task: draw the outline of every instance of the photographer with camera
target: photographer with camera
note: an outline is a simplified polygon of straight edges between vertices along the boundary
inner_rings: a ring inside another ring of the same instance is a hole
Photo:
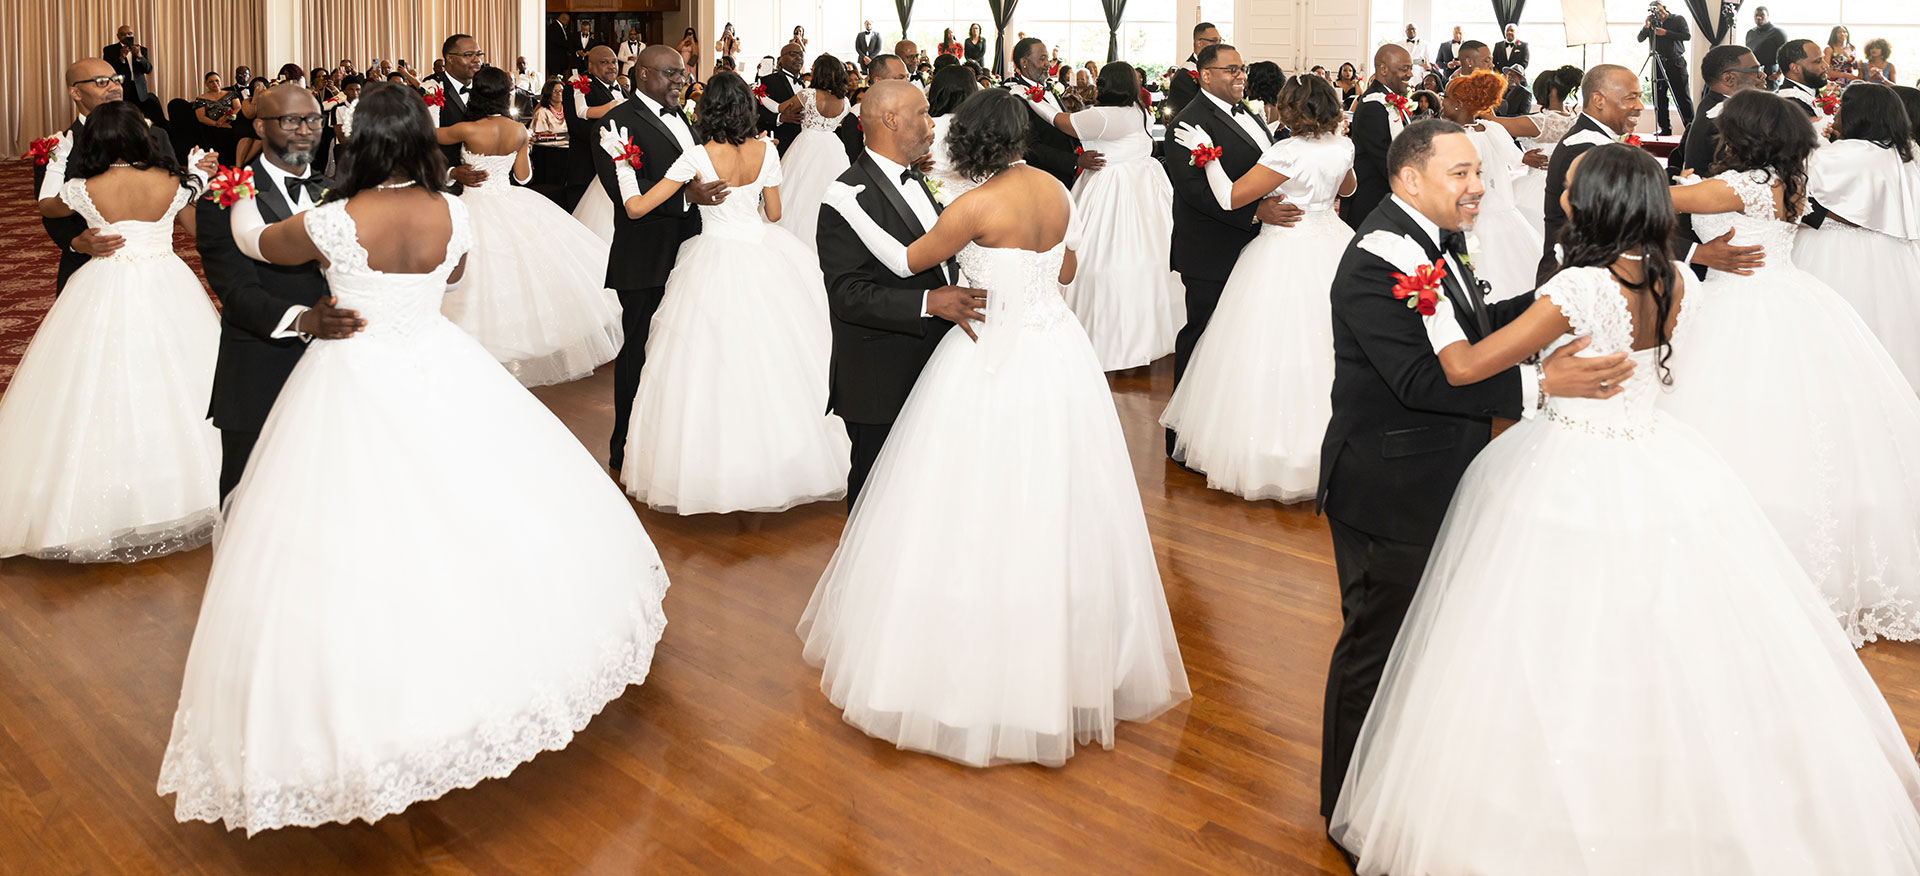
[[[1641,42],[1652,40],[1653,56],[1657,63],[1653,78],[1658,135],[1672,135],[1669,113],[1669,96],[1677,104],[1682,120],[1693,119],[1694,104],[1690,95],[1687,54],[1691,33],[1687,19],[1678,14],[1669,12],[1661,1],[1655,0],[1649,6],[1649,15],[1637,38]]]
[[[116,41],[102,48],[100,57],[113,67],[115,72],[123,78],[125,100],[138,106],[151,123],[164,129],[166,124],[161,104],[150,88],[149,77],[153,70],[146,46],[137,43],[134,29],[127,24],[117,28]]]

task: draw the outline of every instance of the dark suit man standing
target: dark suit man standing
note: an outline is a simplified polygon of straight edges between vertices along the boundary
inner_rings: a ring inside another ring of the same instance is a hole
[[[1751,50],[1763,68],[1764,77],[1770,85],[1772,76],[1778,72],[1777,56],[1787,37],[1783,30],[1771,23],[1768,7],[1761,6],[1754,9],[1754,26],[1745,34],[1744,45]]]
[[[1505,26],[1503,33],[1504,39],[1495,45],[1492,56],[1493,70],[1502,71],[1515,66],[1530,68],[1530,49],[1527,43],[1517,39],[1517,25],[1511,23]]]
[[[1452,42],[1443,44],[1437,49],[1432,70],[1437,73],[1443,82],[1453,77],[1463,64],[1459,56],[1464,44],[1463,28],[1457,26],[1452,29]]]
[[[1412,69],[1411,57],[1401,45],[1387,44],[1376,50],[1373,60],[1375,72],[1374,81],[1363,94],[1354,111],[1349,133],[1355,149],[1355,173],[1357,186],[1353,195],[1341,201],[1340,215],[1350,226],[1358,226],[1388,194],[1386,155],[1395,133],[1411,121],[1409,114],[1394,104],[1394,97],[1403,98]]]
[[[828,410],[841,416],[852,443],[847,502],[851,509],[918,375],[948,330],[960,323],[983,320],[984,292],[953,285],[957,272],[952,262],[902,279],[875,258],[835,207],[822,207],[817,222],[819,261],[826,283],[833,334],[833,351]],[[904,80],[875,82],[858,107],[865,147],[837,183],[860,188],[857,205],[898,241],[908,245],[933,226],[941,210],[916,168],[932,143],[933,131],[925,97]]]
[[[757,80],[765,91],[766,98],[778,106],[799,92],[802,87],[800,75],[804,61],[805,48],[797,42],[789,42],[782,49],[776,61],[776,70]],[[768,109],[763,105],[758,111],[761,130],[773,133],[779,154],[783,156],[799,133],[800,127],[797,117],[787,120],[781,113]]]
[[[563,111],[569,135],[568,166],[561,206],[571,211],[595,180],[594,150],[598,150],[598,132],[600,120],[611,109],[610,105],[632,98],[631,92],[618,84],[615,72],[620,62],[610,47],[598,46],[589,52],[586,76],[588,89],[583,93],[575,82],[568,82]]]
[[[1172,72],[1168,88],[1169,95],[1168,102],[1172,112],[1176,115],[1183,111],[1200,91],[1198,55],[1207,47],[1222,42],[1218,30],[1212,23],[1202,22],[1195,26],[1193,33],[1193,48],[1189,58],[1177,65]]]
[[[1651,39],[1661,75],[1655,77],[1654,88],[1658,134],[1663,136],[1672,134],[1669,113],[1670,94],[1683,120],[1694,118],[1694,107],[1689,85],[1687,48],[1692,35],[1686,17],[1668,12],[1663,3],[1657,3],[1637,37],[1642,43]]]
[[[645,356],[645,347],[651,320],[660,303],[681,242],[699,233],[700,217],[693,205],[718,205],[727,195],[724,180],[696,180],[640,218],[630,218],[623,205],[620,186],[609,152],[597,144],[591,153],[599,180],[615,201],[613,237],[605,282],[620,298],[625,339],[616,360],[614,383],[614,421],[610,440],[609,467],[617,475],[622,467],[631,410]],[[658,181],[685,150],[697,148],[694,133],[680,112],[680,101],[688,73],[678,50],[659,44],[647,46],[639,55],[635,98],[609,110],[598,128],[604,133],[631,138],[642,152],[636,174],[642,194]]]
[[[567,77],[575,67],[575,58],[571,41],[570,23],[571,19],[568,13],[560,12],[549,22],[546,33],[546,63],[548,76]]]
[[[164,128],[166,124],[161,103],[150,88],[149,77],[153,71],[148,47],[137,44],[134,29],[127,25],[121,25],[117,32],[116,42],[103,48],[101,55],[123,79],[123,99],[135,103],[152,124]]]
[[[1331,417],[1322,450],[1318,503],[1331,531],[1344,621],[1328,670],[1321,759],[1321,814],[1332,815],[1359,732],[1454,491],[1472,459],[1488,443],[1493,419],[1517,419],[1544,394],[1600,398],[1616,394],[1634,367],[1625,354],[1581,359],[1564,347],[1535,367],[1516,367],[1479,383],[1452,387],[1431,348],[1421,316],[1393,297],[1394,274],[1445,259],[1443,286],[1462,330],[1476,343],[1532,306],[1531,294],[1488,305],[1470,269],[1461,228],[1472,218],[1462,213],[1484,189],[1477,171],[1480,158],[1460,126],[1439,119],[1412,123],[1394,142],[1387,159],[1391,195],[1361,223],[1342,260],[1331,291],[1335,366]],[[1404,263],[1391,262],[1380,250],[1415,256]]]
[[[1187,152],[1175,140],[1181,126],[1200,127],[1223,152],[1218,160],[1231,178],[1245,174],[1274,139],[1261,118],[1248,111],[1243,101],[1246,78],[1244,62],[1236,48],[1216,42],[1197,53],[1200,92],[1169,125],[1163,143],[1165,167],[1173,189],[1170,267],[1182,277],[1188,318],[1176,336],[1174,375],[1176,386],[1208,323],[1241,250],[1257,236],[1260,224],[1293,225],[1303,211],[1279,198],[1265,199],[1237,210],[1221,210],[1208,185],[1204,169],[1194,167]],[[1167,454],[1172,458],[1177,441],[1174,431],[1165,434]]]
[[[445,70],[429,75],[428,81],[438,83],[443,101],[436,114],[438,127],[448,127],[466,120],[466,101],[470,91],[473,73],[484,63],[486,53],[478,49],[474,37],[464,34],[453,34],[443,41],[441,60]],[[477,185],[488,177],[485,171],[462,163],[461,147],[457,145],[441,147],[453,180],[465,186]]]
[[[1079,141],[1052,125],[1033,124],[1029,127],[1026,152],[1023,157],[1029,165],[1047,172],[1070,188],[1074,183],[1077,170],[1096,171],[1105,165],[1100,152],[1079,152]],[[1030,99],[1030,89],[1041,88],[1041,102],[1049,104],[1056,114],[1061,111],[1058,96],[1050,89],[1048,71],[1051,59],[1043,41],[1033,38],[1024,38],[1017,43],[1014,50],[1016,72],[1006,80],[1006,87],[1024,100]]]
[[[856,35],[854,42],[854,50],[858,61],[858,65],[863,75],[867,74],[874,58],[881,54],[880,48],[881,44],[880,35],[874,30],[871,20],[863,22],[864,29]]]

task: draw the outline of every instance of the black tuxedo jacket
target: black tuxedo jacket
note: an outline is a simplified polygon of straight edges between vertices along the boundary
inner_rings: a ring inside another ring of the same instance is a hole
[[[56,295],[61,291],[71,275],[87,262],[91,256],[73,250],[73,241],[89,228],[86,219],[77,213],[68,216],[55,218],[42,217],[42,224],[50,240],[56,244],[61,254],[56,275]],[[156,147],[164,152],[173,152],[170,138],[163,128],[149,126],[149,132]],[[35,164],[32,173],[33,192],[37,193],[44,180],[46,172],[45,166]],[[64,131],[70,139],[77,138],[82,125],[77,119]]]
[[[1518,367],[1477,384],[1452,387],[1428,339],[1419,314],[1391,295],[1397,268],[1359,245],[1368,234],[1381,230],[1407,235],[1424,247],[1428,260],[1440,258],[1440,249],[1398,205],[1387,200],[1362,223],[1342,259],[1331,288],[1335,364],[1331,417],[1322,447],[1318,505],[1327,515],[1366,533],[1405,542],[1431,545],[1462,473],[1490,439],[1491,417],[1519,418],[1523,405]],[[1532,306],[1531,294],[1484,307],[1486,324],[1476,318],[1470,296],[1478,281],[1469,272],[1458,278],[1449,270],[1445,287],[1459,322],[1470,340],[1476,343]]]
[[[878,32],[867,30],[857,34],[854,43],[854,48],[860,67],[864,71],[871,59],[880,54],[880,38]]]
[[[903,279],[879,264],[836,208],[826,207],[819,211],[816,230],[819,260],[826,284],[833,334],[833,348],[828,409],[852,424],[885,424],[894,422],[924,365],[952,323],[933,317],[920,317],[925,292],[949,283],[944,273],[936,268]],[[908,245],[927,231],[886,174],[863,152],[838,179],[849,186],[865,186],[856,197],[860,207],[897,240]]]
[[[596,176],[592,153],[599,150],[597,121],[580,118],[576,112],[573,99],[576,93],[572,84],[568,82],[566,98],[563,102],[563,112],[569,138],[567,186],[584,186]],[[612,89],[594,77],[589,76],[589,88],[585,96],[587,105],[591,108],[613,102],[615,85]],[[625,99],[632,99],[632,93],[623,91]],[[618,194],[616,189],[608,191],[610,195]]]
[[[566,28],[555,19],[548,23],[546,35],[547,70],[550,76],[565,76],[574,66],[575,57],[572,53],[571,35]]]
[[[1606,134],[1603,128],[1583,112],[1563,137],[1551,156],[1545,187],[1544,204],[1544,227],[1545,237],[1543,250],[1536,272],[1536,284],[1543,283],[1557,271],[1558,265],[1554,250],[1560,230],[1565,225],[1567,217],[1559,204],[1564,191],[1567,172],[1574,159],[1592,147],[1589,143],[1567,144],[1566,140],[1584,131],[1591,131]]]
[[[1776,93],[1798,107],[1810,118],[1815,118],[1818,114],[1813,102],[1817,93],[1813,89],[1788,79],[1784,79]]]
[[[221,337],[208,414],[217,428],[259,432],[287,378],[307,346],[299,338],[270,338],[288,308],[300,305],[311,307],[328,294],[327,282],[318,260],[292,267],[251,260],[239,251],[230,232],[231,211],[203,198],[196,202],[198,217],[196,245],[208,283],[221,302]],[[293,215],[286,193],[276,186],[260,158],[250,164],[262,219],[271,224]]]
[[[1173,112],[1177,115],[1190,105],[1201,89],[1197,77],[1197,56],[1190,56],[1187,60],[1185,69],[1176,67],[1169,80],[1168,89],[1168,100]]]
[[[859,117],[857,105],[843,117],[835,133],[844,147],[850,164],[859,161],[864,152],[864,136]]]
[[[1349,134],[1354,146],[1356,187],[1354,193],[1341,202],[1340,215],[1351,226],[1359,226],[1390,193],[1386,169],[1386,160],[1393,136],[1388,113],[1397,111],[1381,102],[1365,102],[1366,97],[1375,93],[1390,94],[1390,89],[1375,81],[1361,96],[1352,117]]]
[[[1207,183],[1204,168],[1193,168],[1189,155],[1174,139],[1180,124],[1191,124],[1203,129],[1223,152],[1219,162],[1232,179],[1247,173],[1272,141],[1258,142],[1226,112],[1204,97],[1196,97],[1167,127],[1163,142],[1163,163],[1173,189],[1170,267],[1176,272],[1199,279],[1225,283],[1241,250],[1258,235],[1257,202],[1229,212],[1220,208]]]
[[[127,97],[137,103],[143,103],[153,96],[148,81],[152,68],[148,51],[137,48],[129,61],[122,61],[120,57],[121,44],[115,41],[103,48],[100,57],[106,60],[114,68],[117,73],[125,77],[124,90]]]
[[[1495,72],[1503,72],[1510,66],[1530,67],[1530,48],[1525,41],[1508,42],[1503,40],[1495,44],[1492,55]],[[1450,42],[1447,48],[1452,48]]]
[[[629,218],[620,198],[620,189],[612,159],[598,144],[596,131],[590,151],[597,176],[614,203],[614,232],[605,284],[616,290],[637,290],[664,286],[672,269],[681,243],[700,232],[699,210],[688,203],[683,189],[638,219]],[[624,128],[643,152],[636,175],[643,193],[660,180],[683,151],[679,142],[658,114],[650,111],[644,101],[637,99],[622,104],[602,117],[600,128]]]
[[[1431,72],[1438,74],[1443,82],[1451,77],[1459,68],[1449,68],[1448,64],[1457,59],[1453,43],[1449,40],[1440,44],[1435,56]]]
[[[800,131],[799,123],[780,123],[777,113],[761,107],[757,111],[761,130],[773,133],[779,154],[783,156]],[[776,70],[757,81],[765,87],[768,98],[777,104],[783,103],[794,96],[796,92],[794,81],[782,70]]]
[[[1030,119],[1026,151],[1023,156],[1028,164],[1049,173],[1070,189],[1075,181],[1080,140],[1065,134],[1052,124]],[[1028,100],[1023,90],[1037,83],[1016,74],[1006,79],[1009,89],[1023,100]]]
[[[466,121],[466,99],[458,93],[461,85],[448,74],[443,72],[429,75],[428,79],[440,83],[444,104],[437,109],[437,127],[447,127]],[[440,147],[450,169],[461,165],[461,146],[457,144]]]

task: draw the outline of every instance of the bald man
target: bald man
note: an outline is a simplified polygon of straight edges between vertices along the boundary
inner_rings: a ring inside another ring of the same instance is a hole
[[[896,43],[893,54],[900,59],[904,66],[907,74],[906,78],[917,85],[924,94],[925,88],[924,78],[918,69],[921,61],[920,51],[914,41],[904,39]]]
[[[116,41],[103,48],[101,57],[114,67],[116,72],[123,76],[123,99],[138,104],[151,123],[162,128],[166,126],[160,102],[150,89],[148,79],[153,70],[148,48],[138,43],[133,26],[123,24],[116,30]]]
[[[116,71],[107,61],[96,58],[85,58],[68,65],[63,74],[69,97],[76,111],[76,119],[61,134],[64,138],[63,148],[70,149],[73,140],[91,112],[101,104],[124,99],[123,83],[115,81]],[[67,217],[42,219],[44,229],[61,252],[56,281],[56,295],[63,289],[69,277],[91,257],[111,254],[125,243],[122,237],[87,228],[87,221],[76,213]],[[42,197],[49,196],[40,190],[45,182],[46,169],[45,165],[35,165],[33,180],[35,190]],[[163,151],[172,151],[171,144],[164,129],[154,128],[154,134]]]
[[[782,49],[776,61],[776,69],[757,80],[765,89],[767,99],[776,105],[784,103],[803,88],[800,78],[805,54],[805,48],[798,42],[789,42]],[[758,113],[760,128],[773,134],[779,154],[783,156],[801,129],[797,119],[787,121],[775,112],[767,109],[763,104]]]
[[[601,45],[588,50],[586,65],[587,90],[583,93],[573,84],[569,84],[563,107],[569,142],[566,177],[560,205],[571,212],[596,180],[592,151],[598,148],[597,127],[601,118],[615,106],[631,98],[631,90],[616,81],[620,63],[614,49]],[[643,47],[635,57],[636,66],[647,47]]]
[[[823,207],[817,221],[818,256],[826,283],[833,335],[829,409],[842,417],[852,443],[847,502],[852,506],[922,368],[948,330],[957,323],[980,318],[986,293],[953,285],[958,272],[951,262],[903,279],[880,264],[834,207]],[[934,225],[941,209],[914,165],[929,153],[934,131],[924,95],[904,81],[882,81],[869,88],[858,107],[865,148],[837,183],[861,188],[856,199],[861,210],[902,243],[911,243]]]
[[[1549,163],[1544,200],[1544,244],[1536,275],[1536,283],[1543,283],[1557,271],[1558,265],[1554,246],[1567,217],[1560,204],[1568,169],[1575,158],[1594,146],[1613,141],[1632,131],[1643,108],[1638,77],[1634,71],[1620,65],[1602,64],[1589,69],[1584,76],[1581,85],[1582,107],[1580,116],[1559,142]]]
[[[1354,170],[1357,184],[1354,194],[1341,202],[1340,215],[1351,226],[1358,227],[1389,193],[1388,175],[1386,170],[1387,154],[1393,139],[1411,120],[1410,116],[1392,104],[1388,98],[1396,96],[1405,97],[1412,72],[1412,57],[1403,45],[1388,44],[1380,47],[1373,56],[1374,81],[1362,96],[1354,112],[1349,133],[1355,152]]]

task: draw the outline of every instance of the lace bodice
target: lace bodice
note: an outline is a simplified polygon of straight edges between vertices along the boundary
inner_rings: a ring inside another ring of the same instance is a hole
[[[727,198],[717,206],[700,206],[702,224],[701,233],[758,241],[768,225],[760,212],[760,195],[763,188],[776,187],[782,182],[782,171],[777,150],[769,142],[765,149],[760,172],[752,182],[731,187]],[[666,174],[667,178],[684,183],[697,174],[704,179],[711,180],[720,177],[705,146],[684,151]]]
[[[1661,386],[1657,373],[1658,347],[1633,351],[1634,324],[1627,300],[1608,270],[1598,267],[1581,267],[1562,270],[1536,291],[1537,297],[1550,298],[1571,324],[1571,331],[1557,339],[1541,352],[1542,357],[1580,337],[1591,337],[1591,344],[1575,356],[1598,357],[1626,351],[1636,364],[1634,374],[1623,384],[1625,391],[1609,399],[1547,397],[1542,413],[1549,419],[1560,424],[1609,437],[1636,438],[1654,426],[1655,405]],[[1675,265],[1684,276],[1684,265]]]
[[[106,221],[92,200],[84,178],[66,181],[60,189],[60,200],[85,219],[90,228],[101,229],[124,238],[125,244],[112,254],[101,258],[131,260],[173,256],[173,226],[176,215],[195,195],[196,189],[183,185],[177,192],[161,218],[153,221],[124,220],[116,222]]]
[[[1017,322],[1021,328],[1045,330],[1076,320],[1066,304],[1058,277],[1069,241],[1064,240],[1046,252],[1009,248],[988,248],[971,242],[958,252],[956,257],[967,280],[987,290],[988,299],[986,333],[994,332],[996,318],[1007,322]]]
[[[1526,139],[1522,146],[1527,149],[1538,148],[1558,143],[1570,129],[1578,118],[1577,114],[1559,110],[1543,110],[1528,117],[1540,131],[1538,136]]]
[[[462,150],[463,162],[488,173],[488,179],[481,183],[464,188],[469,191],[496,193],[505,191],[512,186],[511,178],[517,153],[511,153],[503,155],[491,155],[475,153],[463,145]]]
[[[1334,210],[1342,182],[1354,164],[1354,148],[1351,140],[1343,136],[1331,135],[1294,137],[1276,142],[1265,150],[1259,159],[1260,164],[1289,178],[1277,190],[1288,201],[1309,212]]]
[[[811,130],[831,133],[835,131],[850,110],[851,103],[843,99],[840,112],[831,116],[823,116],[817,106],[817,91],[811,88],[801,89],[800,95],[802,109],[801,126],[803,130]]]
[[[371,269],[353,218],[346,212],[347,201],[336,201],[320,205],[304,214],[308,235],[328,261],[326,275],[330,292],[337,298],[339,307],[358,311],[368,325],[349,342],[360,345],[368,340],[408,337],[429,324],[446,323],[440,312],[447,277],[473,243],[466,206],[450,194],[443,197],[450,214],[452,233],[442,262],[427,273],[388,273]]]
[[[1696,214],[1691,218],[1696,235],[1700,240],[1712,240],[1732,229],[1734,233],[1731,243],[1737,246],[1764,246],[1765,265],[1755,274],[1792,269],[1791,253],[1799,216],[1788,222],[1776,217],[1775,203],[1771,188],[1772,174],[1762,171],[1727,171],[1711,178],[1726,183],[1742,200],[1744,208],[1740,213]],[[1710,270],[1709,279],[1731,276]]]

